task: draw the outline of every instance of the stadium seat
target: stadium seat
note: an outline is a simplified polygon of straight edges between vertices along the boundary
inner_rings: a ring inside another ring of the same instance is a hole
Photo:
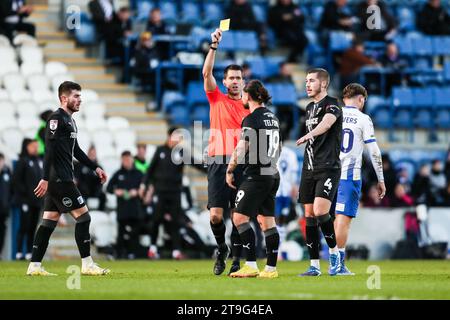
[[[252,5],[252,9],[256,19],[258,22],[265,23],[267,22],[267,6],[263,3],[253,3]]]
[[[430,38],[432,39],[432,40],[433,54],[434,55],[450,55],[450,36],[434,36]]]
[[[409,38],[401,36],[394,38],[394,42],[397,44],[399,51],[400,55],[406,56],[413,55],[414,51],[413,50],[412,40]]]
[[[43,102],[42,102],[38,104],[38,108],[39,112],[43,112],[49,110],[56,110],[58,107],[60,105],[54,102],[56,101],[52,100],[48,100]]]
[[[128,128],[124,129],[122,129],[113,131],[114,138],[114,142],[117,148],[120,149],[120,148],[125,149],[130,149],[134,147],[136,145],[137,139],[136,135],[134,131]]]
[[[117,130],[128,129],[130,128],[130,125],[127,119],[123,117],[109,117],[107,120],[108,128],[113,132]]]
[[[351,47],[351,45],[353,38],[353,34],[350,32],[337,31],[333,31],[331,32],[330,33],[330,47],[331,51],[343,51]]]
[[[230,31],[223,33],[222,38],[220,45],[220,49],[223,51],[228,52],[234,52],[236,47],[235,44],[234,34],[233,31]]]
[[[413,106],[413,96],[412,91],[410,88],[406,87],[394,87],[392,90],[392,104],[393,104],[395,108],[412,108]]]
[[[177,5],[175,2],[169,1],[162,1],[159,6],[161,10],[161,14],[162,18],[166,23],[171,24],[175,23],[178,19],[177,14]]]
[[[150,16],[150,11],[154,8],[154,4],[152,1],[144,0],[139,0],[141,1],[137,1],[137,11],[136,9],[137,15],[137,20],[140,21],[144,21],[148,20],[149,14]]]
[[[50,78],[60,74],[66,74],[68,73],[68,69],[66,65],[63,63],[55,61],[50,61],[45,64],[45,74]]]
[[[94,24],[90,22],[81,22],[79,28],[75,28],[75,38],[78,44],[88,46],[97,44],[97,37],[96,28]]]
[[[268,93],[272,95],[272,103],[275,105],[296,105],[297,101],[297,94],[295,86],[291,84],[276,84],[272,86],[272,92],[268,91],[270,92]]]
[[[200,6],[199,2],[195,1],[183,1],[182,4],[182,16],[181,21],[186,23],[190,23],[195,25],[199,25],[201,22],[201,15]]]
[[[171,108],[170,115],[171,123],[174,125],[190,126],[190,114],[187,107],[185,105],[181,104],[176,104]]]
[[[237,31],[234,33],[236,50],[239,51],[244,51],[255,52],[259,50],[259,43],[257,34],[253,31]]]
[[[324,6],[320,5],[313,5],[310,9],[310,16],[311,26],[315,28],[316,28],[319,26],[324,9]],[[306,12],[302,13],[305,14],[305,13]]]
[[[393,121],[391,112],[387,109],[378,109],[380,110],[375,110],[372,118],[374,122],[376,127],[382,129],[391,129],[393,126]]]
[[[224,18],[224,10],[223,3],[217,2],[205,2],[204,5],[204,24],[208,26],[211,25],[218,25],[219,21]]]
[[[10,61],[10,62],[5,61],[5,62],[0,69],[0,83],[1,85],[2,77],[5,75],[11,73],[19,73],[20,69],[18,64],[14,61]],[[2,61],[1,59],[0,61]]]
[[[107,130],[108,126],[106,120],[102,117],[92,118],[94,117],[86,117],[85,120],[86,127],[91,131],[102,130]]]
[[[14,114],[8,115],[10,114],[5,114],[0,117],[0,130],[3,130],[9,128],[13,128],[17,127],[17,120]],[[1,133],[0,135],[1,137]]]
[[[423,56],[432,56],[433,54],[433,49],[431,37],[425,36],[422,37],[412,38],[413,53],[414,55]]]
[[[1,89],[0,90],[0,101],[9,100],[9,94],[7,90]]]
[[[415,108],[432,108],[434,104],[434,98],[433,89],[431,88],[414,88],[413,90],[412,88],[413,94],[413,100]]]
[[[184,95],[180,92],[178,91],[174,91],[166,90],[163,95],[162,100],[162,111],[169,114],[171,106],[175,103],[183,102],[185,99]]]
[[[15,103],[18,103],[24,101],[32,101],[33,99],[32,93],[30,91],[23,89],[18,89],[16,90],[10,91],[10,100]]]
[[[16,103],[16,108],[15,108],[19,118],[33,118],[37,117],[38,113],[38,109],[36,104],[32,102],[28,101],[24,101],[17,104]]]
[[[77,138],[79,145],[81,149],[87,152],[87,151],[91,144],[91,138],[89,134],[86,130],[79,130],[77,134]],[[77,124],[78,128],[79,127],[78,122],[79,121],[75,120]]]
[[[25,46],[38,47],[38,41],[33,37],[27,34],[19,34],[15,36],[13,40],[13,43],[15,47]]]
[[[450,83],[450,61],[449,61],[444,64],[444,68],[443,72],[444,80],[448,83]]]
[[[402,31],[409,31],[414,30],[416,29],[415,20],[415,14],[413,9],[408,7],[400,7],[398,8],[397,9],[397,15],[399,22],[399,29]]]
[[[37,130],[40,122],[38,118],[36,116],[34,117],[23,117],[18,119],[18,125],[19,129],[23,132],[32,131],[34,131],[35,134]]]
[[[203,126],[205,127],[209,127],[210,122],[209,113],[209,106],[207,105],[194,105],[192,109],[191,110],[191,120],[192,122],[197,121],[201,121]]]
[[[114,137],[110,130],[105,127],[104,129],[99,129],[91,130],[91,137],[97,148],[101,146],[101,145],[108,146],[112,146],[114,142]]]
[[[107,157],[100,159],[99,163],[100,163],[102,167],[109,176],[112,176],[116,171],[120,169],[121,165],[120,160],[118,157],[114,156],[112,157]],[[116,208],[116,206],[113,207]]]
[[[26,85],[26,81],[24,77],[21,74],[17,73],[8,73],[10,74],[6,74],[3,78],[3,84],[6,90],[10,92],[14,91],[15,90],[24,90]]]
[[[383,96],[371,95],[369,95],[368,99],[365,105],[365,112],[370,115],[371,115],[378,110],[382,108],[387,108],[388,104],[386,100]]]
[[[37,90],[32,92],[32,100],[38,104],[47,101],[51,101],[53,100],[56,105],[58,102],[57,98],[55,93],[49,90]]]
[[[33,74],[42,74],[44,71],[44,65],[40,63],[29,62],[25,62],[20,66],[21,74],[25,77],[27,77]]]
[[[28,89],[33,92],[37,91],[41,91],[43,90],[45,91],[49,90],[50,86],[50,83],[47,76],[43,74],[34,74],[29,76],[26,78],[27,84]]]
[[[0,61],[2,61],[2,65],[6,65],[10,63],[16,62],[17,60],[16,54],[15,50],[11,47],[0,47]]]
[[[401,128],[404,129],[412,129],[413,127],[413,120],[412,113],[410,110],[400,109],[401,110],[396,110],[394,113],[394,123],[395,127]]]
[[[11,47],[11,45],[10,41],[6,36],[2,35],[0,35],[0,47]]]
[[[418,110],[415,116],[415,121],[414,119],[415,127],[420,128],[426,129],[430,129],[434,128],[434,119],[433,114],[431,110]]]
[[[86,120],[91,119],[95,121],[98,119],[104,119],[106,111],[106,108],[104,104],[100,102],[89,102],[84,104],[84,106],[80,109],[81,113],[85,116]]]
[[[60,84],[66,81],[73,81],[75,80],[73,75],[69,74],[60,74],[53,76],[51,80],[51,83],[53,90],[57,91],[60,85]]]
[[[2,138],[5,145],[10,148],[13,152],[17,154],[21,152],[21,149],[22,141],[24,137],[22,132],[19,128],[15,127],[12,127],[1,130],[1,134]]]
[[[436,121],[436,126],[441,129],[450,129],[450,110],[438,110],[437,112],[436,110],[435,123]]]
[[[15,108],[14,104],[10,101],[0,101],[0,112],[2,117],[4,117],[9,118],[14,117],[15,112]]]
[[[97,92],[93,90],[89,89],[83,89],[82,92],[81,97],[82,95],[82,100],[85,104],[91,102],[96,102],[99,100],[99,96]]]
[[[186,102],[189,108],[193,105],[200,104],[208,104],[208,102],[205,92],[204,94],[203,84],[202,82],[192,81],[190,81],[187,88],[186,101]]]
[[[437,88],[433,88],[434,94],[434,99],[436,108],[450,108],[450,87],[435,87]]]
[[[43,51],[40,47],[26,46],[22,46],[20,49],[20,57],[23,62],[39,64],[43,64],[43,60],[44,56]]]

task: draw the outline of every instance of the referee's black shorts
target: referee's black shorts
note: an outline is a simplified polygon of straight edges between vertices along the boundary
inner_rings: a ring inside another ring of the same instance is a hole
[[[208,161],[208,171],[207,175],[208,179],[208,202],[207,207],[208,209],[215,208],[222,208],[225,210],[234,208],[237,191],[240,185],[243,175],[243,169],[240,164],[234,171],[235,185],[237,189],[233,189],[228,186],[226,182],[226,172],[228,165],[225,159],[210,158]]]
[[[265,177],[257,176],[259,177],[252,176],[244,177],[236,197],[236,212],[251,217],[256,217],[258,214],[266,217],[275,217],[275,198],[280,182],[278,174],[276,177]]]
[[[299,197],[298,202],[304,204],[310,204],[314,203],[314,199],[317,197],[325,198],[333,202],[338,189],[340,178],[341,173],[341,169],[310,170],[303,169],[301,179],[299,191]]]
[[[60,213],[67,213],[85,206],[85,202],[79,191],[73,182],[70,181],[66,182],[54,182],[50,181],[48,184],[48,189],[44,201],[44,211],[56,211]]]

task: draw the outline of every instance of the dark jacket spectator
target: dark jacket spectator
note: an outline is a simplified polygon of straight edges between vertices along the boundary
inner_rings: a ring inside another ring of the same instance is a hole
[[[448,151],[447,154],[447,158],[446,160],[444,172],[445,172],[446,180],[449,184],[450,180],[450,151]]]
[[[152,32],[143,32],[140,37],[137,45],[134,54],[131,64],[133,68],[133,73],[140,81],[141,88],[145,91],[145,88],[150,87],[153,91],[155,75],[152,75],[154,69],[162,58],[160,50],[164,48],[160,46],[156,46],[152,39]]]
[[[31,259],[31,255],[35,231],[39,220],[43,201],[35,196],[34,190],[43,176],[43,161],[38,155],[38,143],[36,140],[24,139],[20,156],[13,175],[13,183],[16,202],[20,209],[20,222],[19,231],[17,237],[17,247],[16,260],[20,260],[24,258]],[[26,236],[26,253],[24,257],[23,253],[23,244]]]
[[[146,31],[150,32],[154,35],[161,35],[168,34],[168,32],[167,27],[165,23],[162,19],[161,10],[158,8],[153,8],[150,12],[148,21],[147,22]]]
[[[430,176],[430,189],[431,195],[433,200],[431,205],[435,205],[437,206],[442,205],[443,201],[442,195],[447,185],[446,178],[443,169],[442,161],[438,160],[433,160],[432,165]]]
[[[115,16],[115,10],[113,2],[110,0],[93,0],[89,2],[88,6],[94,23],[100,36],[105,36],[111,23]]]
[[[427,4],[425,4],[422,10],[418,13],[417,18],[417,25],[419,30],[426,34],[431,35],[450,35],[450,17],[447,11],[442,6],[440,0],[429,0]]]
[[[94,171],[88,167],[84,165],[77,161],[74,166],[74,174],[77,186],[81,194],[86,201],[91,198],[98,199],[98,210],[103,211],[105,210],[106,199],[106,195],[103,191],[103,187],[101,183],[100,179]],[[91,146],[89,149],[87,154],[91,161],[93,161],[98,167],[102,167],[98,164],[95,147]]]
[[[397,22],[393,16],[389,12],[386,6],[382,1],[374,0],[367,0],[360,3],[357,8],[356,12],[360,22],[361,31],[364,35],[364,39],[371,41],[382,41],[386,39],[386,36],[390,37],[395,30],[397,26]],[[373,14],[373,12],[367,11],[368,7],[373,5],[377,5],[380,10],[381,20],[379,26],[372,26],[367,22],[371,22],[369,20]]]
[[[23,19],[27,17],[31,14],[33,10],[32,6],[26,4],[26,0],[2,0],[0,3],[0,29],[6,36],[12,40],[15,32],[24,32],[34,37],[36,29],[34,24],[24,22]]]
[[[12,185],[11,173],[10,169],[5,165],[5,159],[4,155],[0,152],[0,256],[2,251],[5,236],[6,232],[6,219],[8,218],[10,211],[11,202],[12,188],[11,183]]]
[[[352,31],[354,27],[355,21],[354,17],[351,12],[347,6],[347,0],[334,0],[326,3],[321,19],[320,26],[323,29],[347,31]]]
[[[137,153],[134,158],[134,162],[135,168],[142,172],[144,176],[147,171],[149,166],[149,162],[146,160],[147,146],[145,143],[139,143],[137,146]]]
[[[305,17],[300,8],[291,1],[293,0],[278,0],[275,6],[269,9],[268,20],[269,24],[274,30],[278,39],[286,46],[288,46],[291,50],[288,59],[289,62],[297,62],[297,58],[303,55],[303,52],[308,43],[307,37],[305,36],[304,29],[304,23]]]
[[[423,164],[420,168],[416,174],[413,181],[412,188],[412,196],[414,197],[417,204],[425,204],[430,205],[430,168],[428,164]]]

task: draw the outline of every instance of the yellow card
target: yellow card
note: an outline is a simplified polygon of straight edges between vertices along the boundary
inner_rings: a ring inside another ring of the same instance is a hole
[[[220,25],[219,29],[222,31],[228,31],[230,26],[230,19],[225,19],[220,21]]]

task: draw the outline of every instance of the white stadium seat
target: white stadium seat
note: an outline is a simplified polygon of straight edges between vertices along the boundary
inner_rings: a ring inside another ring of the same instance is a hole
[[[93,102],[97,102],[99,101],[99,97],[96,91],[88,89],[83,89],[81,93],[81,98],[84,104]]]
[[[9,73],[3,76],[3,84],[6,90],[10,92],[16,90],[25,89],[26,83],[26,81],[24,77],[19,73]]]
[[[9,100],[9,94],[7,90],[1,89],[0,90],[0,101]]]
[[[39,63],[28,62],[24,62],[20,67],[21,73],[24,77],[27,77],[34,74],[42,74],[44,71],[44,65]]]
[[[105,119],[103,118],[85,118],[85,127],[88,128],[89,131],[94,132],[97,130],[107,130],[107,123]]]
[[[15,103],[18,103],[24,101],[32,101],[32,94],[30,91],[23,89],[19,89],[11,91],[10,92],[10,100]]]
[[[96,147],[96,149],[97,155],[99,159],[102,158],[112,157],[116,156],[116,152],[115,148],[111,145],[101,144],[103,143],[97,144],[93,143]]]
[[[19,51],[19,54],[21,59],[23,63],[31,63],[42,64],[43,62],[44,54],[43,56],[43,51],[40,47],[28,46],[22,46]]]
[[[28,76],[26,80],[28,88],[33,92],[37,91],[46,90],[44,91],[49,90],[50,86],[50,83],[48,77],[44,74],[35,74]]]
[[[10,61],[12,62],[2,64],[2,66],[0,69],[0,84],[3,84],[3,79],[4,75],[11,73],[19,73],[20,69],[18,63],[14,61]]]
[[[13,115],[7,114],[9,115],[2,115],[2,117],[0,117],[0,130],[2,130],[8,128],[12,128],[17,127],[17,120],[15,116]]]
[[[21,130],[22,132],[30,130],[37,130],[39,126],[40,122],[37,116],[33,117],[31,117],[23,118],[23,117],[18,119],[18,126]]]
[[[52,91],[48,90],[37,90],[32,93],[32,97],[34,102],[39,103],[37,104],[47,101],[54,101],[55,104],[57,102],[55,94]]]
[[[131,126],[130,125],[127,119],[123,117],[111,117],[107,119],[108,127],[111,131],[119,130],[123,129],[127,129]]]
[[[7,65],[10,63],[15,62],[17,61],[16,52],[12,47],[7,47],[3,46],[1,47],[0,48],[0,61],[2,61],[2,67],[3,65]]]
[[[38,43],[36,39],[33,37],[27,34],[20,34],[15,37],[14,36],[13,42],[14,46],[18,47],[21,46],[27,46],[38,47]]]
[[[107,130],[99,130],[91,131],[91,134],[92,140],[96,147],[101,147],[102,145],[107,146],[112,146],[114,141],[113,136],[110,131],[106,129]]]
[[[116,171],[120,169],[121,165],[120,160],[118,157],[114,156],[113,157],[109,157],[99,158],[99,163],[105,171],[110,178]]]
[[[68,81],[74,81],[74,79],[73,75],[69,74],[58,74],[60,75],[53,76],[51,80],[52,88],[56,91],[63,82]]]
[[[89,103],[83,103],[80,110],[87,120],[96,119],[105,117],[106,109],[105,105],[103,103],[97,102],[93,102]]]
[[[0,35],[0,47],[11,47],[11,45],[10,41],[6,36],[2,35]]]
[[[35,117],[37,116],[39,112],[38,107],[35,103],[28,101],[24,101],[16,104],[16,111],[19,118],[30,118]]]
[[[68,72],[68,68],[64,63],[53,61],[49,62],[48,61],[45,65],[45,75],[46,73],[47,77],[52,78],[57,75],[63,74],[67,74]]]
[[[92,143],[91,138],[88,132],[84,131],[78,131],[77,135],[77,139],[80,146],[83,151],[87,152],[88,149]]]
[[[128,149],[132,148],[136,146],[136,142],[137,140],[136,135],[134,131],[129,129],[123,129],[121,130],[113,131],[115,144],[118,149],[128,148],[126,149]]]
[[[11,127],[13,128],[8,128],[1,131],[1,136],[4,144],[10,148],[14,153],[20,153],[23,138],[23,134],[21,130],[20,130],[16,127]]]
[[[42,102],[38,104],[38,109],[40,113],[49,110],[55,111],[58,107],[59,109],[59,104],[56,102],[52,100],[49,100]]]

